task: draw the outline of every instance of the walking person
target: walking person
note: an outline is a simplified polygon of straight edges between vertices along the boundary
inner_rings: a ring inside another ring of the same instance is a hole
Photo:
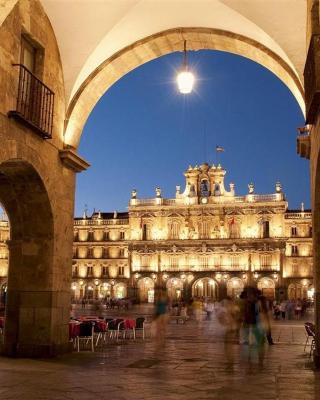
[[[168,305],[167,298],[164,292],[162,290],[158,295],[156,300],[155,307],[155,312],[153,324],[153,336],[155,337],[156,347],[156,351],[159,351],[163,346],[165,342],[166,330],[168,317],[167,319],[167,311]]]
[[[209,321],[211,320],[211,317],[214,310],[214,303],[210,300],[212,299],[208,299],[208,300],[205,304],[206,320]]]
[[[268,301],[265,296],[261,296],[259,297],[260,305],[260,322],[262,325],[260,329],[264,330],[266,335],[267,340],[269,345],[274,345],[274,342],[272,337],[271,328],[270,310],[270,306]]]
[[[246,290],[247,296],[246,294],[245,302],[243,310],[244,313],[243,318],[243,331],[244,333],[243,344],[249,345],[248,356],[248,360],[251,364],[251,348],[253,344],[254,344],[257,350],[259,363],[260,367],[264,366],[263,365],[264,359],[264,346],[266,334],[266,330],[265,315],[264,315],[261,303],[259,299],[259,294],[258,290],[252,287],[248,287]],[[253,337],[254,343],[251,343],[250,337]]]
[[[282,300],[279,307],[282,319],[284,320],[286,319],[287,303],[285,300]]]

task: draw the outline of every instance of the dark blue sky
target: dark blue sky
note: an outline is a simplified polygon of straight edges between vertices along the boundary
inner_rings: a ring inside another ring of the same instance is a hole
[[[226,183],[235,182],[237,195],[247,194],[247,183],[254,181],[256,193],[274,193],[274,183],[280,179],[291,208],[299,207],[302,200],[310,207],[309,182],[309,163],[296,155],[296,128],[304,124],[303,116],[296,101],[285,85],[270,72],[252,61],[228,53],[212,51],[189,52],[189,61],[197,76],[195,93],[184,96],[177,92],[175,81],[175,72],[181,65],[182,53],[174,53],[157,59],[142,66],[125,76],[107,91],[89,117],[81,140],[79,153],[91,163],[91,168],[77,176],[76,206],[75,215],[82,215],[86,203],[90,212],[94,209],[103,211],[126,210],[132,188],[137,188],[139,197],[154,197],[154,188],[159,185],[165,197],[174,197],[176,183],[184,186],[183,171],[190,165],[216,161],[215,146],[220,145],[226,149],[220,157],[221,164],[227,169]]]

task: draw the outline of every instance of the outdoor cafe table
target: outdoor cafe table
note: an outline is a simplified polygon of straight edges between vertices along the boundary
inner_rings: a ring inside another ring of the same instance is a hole
[[[80,325],[81,323],[77,321],[70,321],[69,324],[69,339],[71,340],[79,336],[80,332]]]

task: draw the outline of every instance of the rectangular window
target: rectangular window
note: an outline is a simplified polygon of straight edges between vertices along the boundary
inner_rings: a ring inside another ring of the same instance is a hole
[[[291,237],[296,237],[297,235],[297,227],[293,226],[292,228],[291,226]]]
[[[201,237],[205,239],[209,238],[209,232],[210,230],[209,223],[205,221],[206,222],[202,222],[201,227]]]
[[[150,257],[146,255],[143,255],[141,258],[141,266],[144,267],[149,267],[150,263]]]
[[[31,73],[35,74],[36,70],[36,63],[37,49],[26,36],[22,36],[21,41],[21,48],[20,63],[26,67]]]
[[[148,228],[147,224],[143,224],[142,240],[148,240]]]
[[[73,268],[72,275],[74,277],[78,277],[78,266],[74,266]]]
[[[120,276],[124,276],[124,266],[119,266],[118,269],[118,275]]]
[[[269,238],[270,234],[269,223],[269,221],[263,221],[263,238]]]
[[[292,245],[291,248],[291,255],[298,255],[298,246],[296,245]]]
[[[104,234],[104,240],[107,241],[109,240],[109,231],[106,231]]]
[[[124,257],[125,255],[125,249],[121,248],[119,252],[119,256],[121,257]]]
[[[171,239],[178,239],[179,237],[179,226],[178,222],[172,222],[171,225]]]
[[[261,269],[266,269],[270,268],[271,264],[271,256],[267,254],[264,254],[260,256],[260,265]]]
[[[125,232],[121,231],[120,234],[120,239],[123,240],[125,239]]]
[[[177,257],[175,256],[169,256],[169,264],[170,268],[174,270],[176,269],[178,265],[177,261]]]
[[[234,269],[238,269],[239,267],[239,257],[238,255],[235,255],[231,256],[231,268]]]
[[[218,256],[214,256],[213,261],[214,267],[216,268],[220,268],[221,266],[221,258],[218,254]]]
[[[103,266],[102,269],[102,274],[103,276],[107,276],[108,274],[108,267],[107,266]]]
[[[89,277],[93,276],[93,267],[91,266],[87,266],[87,277]]]

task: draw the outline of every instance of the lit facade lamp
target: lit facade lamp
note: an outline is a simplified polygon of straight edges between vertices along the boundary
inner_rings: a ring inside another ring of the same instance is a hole
[[[195,80],[195,78],[193,74],[189,69],[187,60],[186,41],[185,39],[184,42],[184,52],[182,68],[181,69],[177,76],[177,83],[179,91],[182,94],[188,94],[192,92]]]

